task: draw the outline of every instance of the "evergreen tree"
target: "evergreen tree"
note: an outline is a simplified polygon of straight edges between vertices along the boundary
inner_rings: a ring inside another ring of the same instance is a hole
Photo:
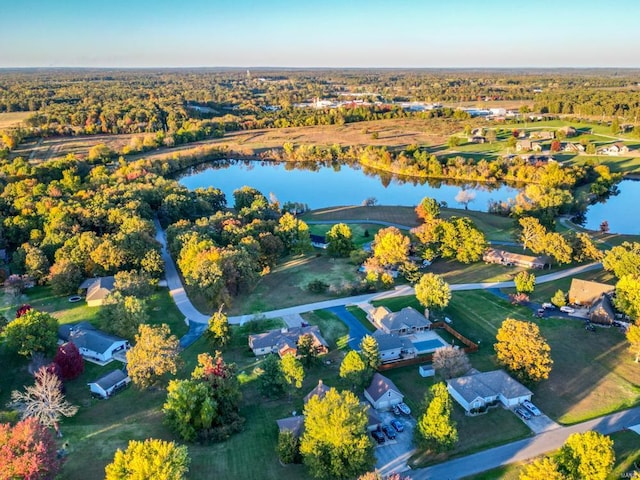
[[[285,393],[287,382],[283,373],[280,361],[277,355],[273,354],[269,354],[265,359],[261,367],[263,371],[260,375],[258,381],[258,388],[261,394],[270,398],[276,398],[280,397]]]
[[[376,370],[379,366],[381,362],[380,354],[377,340],[371,335],[366,335],[362,340],[360,344],[361,353],[364,358],[365,364],[372,370]]]
[[[442,452],[452,449],[458,441],[458,434],[455,422],[451,420],[452,403],[445,383],[437,383],[430,388],[425,400],[425,407],[423,415],[419,419],[416,430],[416,440],[422,446],[436,452]]]

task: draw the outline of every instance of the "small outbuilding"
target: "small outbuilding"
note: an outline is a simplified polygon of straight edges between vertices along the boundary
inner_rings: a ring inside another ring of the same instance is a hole
[[[100,397],[106,399],[123,389],[131,382],[130,377],[122,370],[117,369],[101,377],[94,381],[87,384],[90,388],[91,393]]]
[[[365,397],[376,410],[387,410],[396,405],[403,402],[404,396],[391,380],[381,374],[376,372],[369,387],[364,392]]]

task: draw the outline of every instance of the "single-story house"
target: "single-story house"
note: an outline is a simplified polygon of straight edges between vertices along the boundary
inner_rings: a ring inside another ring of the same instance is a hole
[[[297,354],[297,345],[300,337],[307,335],[311,336],[313,344],[318,354],[323,354],[328,352],[328,345],[317,326],[316,325],[306,326],[286,328],[271,330],[265,333],[249,335],[249,345],[253,352],[257,356],[272,353],[278,353],[281,357],[288,353]]]
[[[551,259],[547,256],[538,256],[536,257],[509,252],[492,248],[488,248],[483,255],[483,260],[488,263],[500,264],[510,266],[518,266],[537,269],[551,268]]]
[[[531,391],[511,377],[504,370],[496,370],[491,372],[477,373],[447,380],[447,388],[451,396],[468,412],[479,409],[498,402],[507,407],[512,407],[520,404],[525,400],[530,400],[532,395]]]
[[[599,299],[592,303],[588,313],[590,322],[605,325],[611,325],[615,319],[615,313],[609,295],[603,294]]]
[[[585,306],[589,307],[603,296],[601,295],[611,294],[615,291],[615,287],[611,285],[574,278],[572,280],[568,295],[569,303],[572,304]]]
[[[432,322],[429,321],[427,317],[411,307],[404,307],[401,311],[388,313],[374,325],[385,333],[400,335],[407,335],[428,330],[430,329]],[[425,314],[428,316],[428,309]]]
[[[364,390],[364,395],[374,408],[380,410],[386,410],[402,402],[404,397],[400,391],[391,380],[376,372],[369,387]]]
[[[553,140],[555,137],[555,131],[534,130],[530,132],[530,139],[547,140]]]
[[[571,137],[576,136],[577,132],[577,130],[572,126],[564,126],[566,127],[562,127],[558,130],[561,132],[566,136],[564,137]]]
[[[304,404],[307,404],[312,397],[318,396],[321,401],[325,397],[327,392],[329,391],[331,387],[326,386],[320,378],[317,386],[308,393],[304,398]]]
[[[323,249],[327,249],[328,247],[328,243],[325,236],[321,235],[311,234],[310,236],[311,244],[313,247]]]
[[[86,290],[86,301],[88,306],[99,306],[103,305],[107,296],[114,291],[114,284],[115,280],[114,276],[100,277],[88,279],[82,282],[78,290]]]
[[[577,153],[581,153],[585,152],[585,146],[579,143],[575,143],[570,142],[568,143],[564,144],[563,151],[568,152]]]
[[[58,330],[58,337],[63,342],[70,342],[74,343],[83,357],[101,362],[111,362],[115,353],[129,348],[129,342],[125,339],[98,330],[86,321],[73,324],[65,324],[60,326]]]
[[[530,151],[532,150],[532,144],[531,140],[525,139],[526,140],[521,140],[517,141],[516,146],[516,150],[517,152]]]
[[[111,396],[124,388],[131,382],[130,378],[123,370],[117,369],[101,377],[94,381],[87,384],[90,388],[91,393],[99,396],[105,399]]]
[[[380,354],[381,363],[386,363],[401,359],[413,358],[418,354],[413,344],[409,339],[401,337],[395,334],[388,334],[378,330],[371,335],[376,339],[378,346],[378,350]]]
[[[629,153],[629,148],[621,142],[618,142],[611,145],[606,146],[598,150],[599,155],[600,154],[614,156],[625,154]]]
[[[288,431],[292,433],[295,438],[299,438],[302,434],[304,430],[304,415],[297,415],[295,416],[289,417],[277,420],[276,422],[278,426],[280,433]]]

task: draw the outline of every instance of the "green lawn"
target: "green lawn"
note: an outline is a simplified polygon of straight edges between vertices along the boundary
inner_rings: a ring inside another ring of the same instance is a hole
[[[309,324],[318,326],[323,336],[332,350],[337,348],[342,349],[348,348],[348,328],[339,318],[332,313],[326,310],[319,310],[308,312],[301,315]]]
[[[353,242],[356,246],[360,247],[364,244],[373,241],[376,234],[380,229],[385,228],[381,225],[375,224],[348,224],[349,228],[351,229]],[[311,224],[309,228],[310,233],[324,236],[335,224]]]

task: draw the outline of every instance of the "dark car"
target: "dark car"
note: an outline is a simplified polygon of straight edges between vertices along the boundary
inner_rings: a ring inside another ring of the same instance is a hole
[[[372,437],[375,439],[378,444],[382,444],[385,442],[385,438],[382,432],[377,430],[375,430],[371,432]]]
[[[524,420],[529,420],[531,419],[531,415],[528,411],[521,407],[518,407],[513,411]]]
[[[383,431],[386,436],[391,440],[395,439],[396,438],[396,434],[394,430],[389,426],[387,425],[383,425],[382,428]]]
[[[538,318],[542,318],[543,317],[545,313],[545,309],[541,308],[537,310],[537,316]]]
[[[390,422],[390,423],[397,432],[401,432],[404,431],[404,425],[400,420],[394,419]]]

